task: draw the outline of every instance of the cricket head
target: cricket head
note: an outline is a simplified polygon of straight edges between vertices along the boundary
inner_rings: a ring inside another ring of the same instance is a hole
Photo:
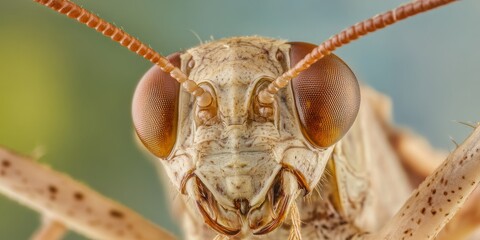
[[[185,52],[170,55],[168,59],[213,98],[209,106],[201,106],[196,103],[197,99],[182,89],[179,84],[157,67],[150,69],[140,82],[135,93],[133,105],[133,114],[135,129],[140,139],[151,152],[161,159],[173,184],[182,193],[189,196],[190,202],[210,227],[221,234],[230,235],[266,234],[274,230],[282,224],[297,198],[312,191],[320,180],[335,143],[340,140],[352,125],[359,109],[360,95],[359,87],[355,76],[345,63],[334,55],[323,58],[292,80],[290,86],[279,91],[271,104],[260,104],[257,98],[260,92],[313,49],[315,45],[304,43],[287,43],[283,41],[258,37],[236,37],[203,44]]]
[[[300,193],[309,193],[318,184],[334,146],[346,133],[353,123],[359,110],[360,94],[358,83],[353,73],[344,62],[330,52],[368,34],[420,13],[454,2],[450,0],[413,1],[353,25],[333,36],[318,46],[305,43],[292,43],[257,37],[243,37],[220,40],[201,45],[182,53],[172,54],[166,58],[126,32],[68,0],[34,0],[94,29],[156,65],[143,76],[136,90],[132,109],[134,125],[139,138],[149,151],[161,159],[173,184],[182,193],[189,196],[193,205],[211,228],[224,235],[266,234],[281,225]]]

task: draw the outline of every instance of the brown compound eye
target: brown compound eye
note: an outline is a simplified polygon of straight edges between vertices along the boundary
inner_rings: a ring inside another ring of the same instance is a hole
[[[348,66],[339,58],[332,54],[319,60],[309,68],[300,73],[296,78],[292,79],[292,85],[297,111],[301,125],[302,134],[314,145],[323,148],[331,146],[342,138],[350,128],[355,120],[360,106],[360,91],[358,82],[354,74]],[[292,42],[290,52],[290,62],[291,68],[306,55],[312,51],[316,46],[312,44],[299,42]]]
[[[178,114],[178,108],[180,84],[167,73],[163,72],[158,66],[153,66],[142,78],[138,84],[134,94],[132,108],[133,123],[137,134],[141,141],[148,150],[156,156],[160,158],[166,158],[170,153],[176,141]],[[166,58],[176,67],[180,67],[180,53],[173,53]]]

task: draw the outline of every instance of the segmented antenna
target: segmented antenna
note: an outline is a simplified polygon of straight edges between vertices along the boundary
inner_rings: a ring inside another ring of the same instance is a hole
[[[209,92],[198,86],[194,81],[189,79],[183,72],[172,64],[163,56],[137,39],[133,37],[119,28],[111,24],[92,13],[79,6],[74,3],[67,0],[33,0],[71,18],[75,19],[79,22],[84,24],[100,32],[105,36],[111,38],[111,39],[160,67],[164,72],[168,73],[181,84],[187,92],[193,95],[197,98],[197,104],[201,107],[208,107],[212,102],[212,97]]]
[[[313,50],[293,67],[268,85],[268,87],[261,91],[258,96],[259,105],[267,105],[273,103],[275,94],[282,88],[286,86],[292,78],[294,78],[317,61],[322,58],[328,55],[337,48],[347,44],[352,41],[390,25],[394,24],[396,22],[426,11],[448,4],[458,0],[418,0],[406,4],[358,23],[331,37]]]

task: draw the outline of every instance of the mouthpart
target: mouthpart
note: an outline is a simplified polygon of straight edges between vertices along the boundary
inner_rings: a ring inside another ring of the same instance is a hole
[[[244,198],[234,200],[231,206],[226,206],[219,203],[215,198],[212,193],[199,178],[195,176],[189,179],[186,187],[186,191],[189,196],[193,197],[197,208],[206,223],[214,230],[221,234],[229,236],[242,235],[263,235],[271,232],[281,226],[288,215],[290,209],[300,192],[299,183],[297,177],[290,171],[284,169],[278,173],[270,188],[264,196],[264,200],[255,206],[251,206],[249,200]]]

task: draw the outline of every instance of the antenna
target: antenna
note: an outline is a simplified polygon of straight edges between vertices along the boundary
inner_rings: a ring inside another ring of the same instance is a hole
[[[66,0],[33,0],[75,20],[86,25],[90,28],[94,29],[137,54],[160,67],[162,71],[168,73],[181,84],[186,91],[197,98],[197,104],[201,107],[208,107],[212,102],[212,97],[210,93],[197,85],[194,81],[189,79],[183,72],[172,64],[163,56],[137,39],[110,23],[70,1]]]
[[[394,9],[365,20],[354,25],[331,37],[314,49],[301,60],[292,68],[273,81],[264,89],[258,94],[257,100],[261,106],[272,104],[274,101],[274,95],[288,84],[290,80],[296,77],[303,71],[322,58],[328,55],[337,48],[345,45],[352,41],[390,25],[420,13],[428,11],[433,9],[453,2],[458,0],[417,0],[398,7]]]

